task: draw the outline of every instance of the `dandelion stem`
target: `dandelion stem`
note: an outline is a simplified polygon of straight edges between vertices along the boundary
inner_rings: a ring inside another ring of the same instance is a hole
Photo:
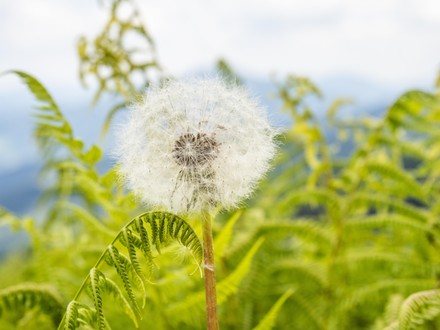
[[[214,259],[213,242],[211,222],[212,222],[212,217],[209,212],[203,211],[202,214],[203,239],[204,259],[204,267],[205,289],[206,302],[207,324],[207,330],[218,330],[219,326],[217,308],[216,286],[216,282],[214,266]]]

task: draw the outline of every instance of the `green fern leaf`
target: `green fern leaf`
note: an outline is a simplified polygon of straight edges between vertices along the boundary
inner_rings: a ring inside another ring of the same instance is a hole
[[[105,328],[104,314],[103,309],[103,305],[101,291],[99,284],[100,273],[96,268],[92,268],[90,272],[90,281],[93,300],[98,317],[98,326],[99,330],[104,330]]]
[[[54,210],[63,210],[64,212],[69,211],[75,216],[75,218],[83,222],[88,226],[93,229],[103,234],[107,237],[114,237],[117,233],[109,229],[92,214],[82,207],[76,204],[66,201],[62,201],[64,202],[59,202],[54,205]]]
[[[376,301],[382,299],[387,292],[399,293],[403,294],[424,289],[435,286],[435,281],[431,279],[389,279],[366,285],[361,288],[349,293],[347,299],[344,300],[340,306],[348,310],[367,302]]]
[[[81,309],[76,308],[80,305],[73,303],[69,304],[70,311],[59,325],[59,329],[63,328],[68,329],[79,322],[84,318],[83,323],[95,322],[100,330],[107,327],[103,309],[102,291],[108,291],[119,298],[126,313],[137,326],[141,310],[138,304],[132,283],[134,282],[141,287],[141,293],[145,303],[146,295],[144,287],[147,280],[137,256],[137,250],[142,251],[148,265],[152,263],[153,255],[152,246],[160,253],[160,247],[176,241],[185,246],[193,255],[198,265],[201,264],[203,251],[201,243],[194,231],[188,223],[178,216],[164,212],[147,212],[135,218],[124,226],[96,263],[72,301],[76,302],[87,285],[91,287],[94,309],[81,304]],[[115,269],[124,287],[127,299],[122,293],[117,284],[98,269],[105,262]],[[129,258],[119,251],[126,249]],[[119,243],[119,249],[115,246]]]
[[[391,296],[385,308],[384,319],[387,325],[388,323],[388,328],[392,328],[399,324],[398,323],[397,321],[396,321],[398,317],[401,305],[404,300],[403,296],[399,294],[395,294],[397,295],[391,295]]]
[[[308,220],[300,219],[296,219],[292,221],[279,221],[275,223],[271,223],[263,224],[259,229],[259,234],[264,237],[265,235],[284,236],[292,235],[300,239],[311,243],[320,244],[327,246],[331,245],[331,241],[332,239],[327,227]]]
[[[380,174],[383,178],[387,178],[392,180],[400,185],[402,185],[407,193],[411,196],[419,198],[424,201],[428,200],[427,199],[426,194],[419,183],[416,181],[412,175],[391,163],[387,163],[375,161],[369,161],[364,165],[366,170],[369,172],[376,173]]]
[[[64,329],[67,330],[74,330],[79,326],[78,322],[79,316],[79,309],[82,304],[74,300],[68,304],[68,305],[66,309],[65,320],[65,325]]]
[[[367,230],[371,232],[374,230],[385,228],[393,228],[399,231],[405,229],[422,233],[428,233],[430,230],[430,225],[423,223],[414,221],[398,214],[380,214],[376,215],[365,217],[349,219],[345,224],[345,228],[348,233],[354,235],[364,232]]]
[[[13,73],[20,77],[35,97],[41,104],[36,108],[42,112],[37,112],[36,117],[38,118],[36,131],[35,129],[36,137],[44,148],[53,147],[49,142],[53,137],[60,142],[70,141],[74,140],[71,127],[68,121],[64,117],[57,104],[44,86],[34,77],[24,72],[18,71],[11,71],[8,73]],[[81,151],[72,145],[72,149],[78,154]]]
[[[292,221],[279,220],[272,223],[266,223],[259,226],[252,235],[249,235],[246,239],[230,249],[227,254],[227,259],[232,259],[241,258],[257,239],[261,237],[264,237],[270,240],[276,241],[289,236],[292,236],[300,240],[317,246],[325,250],[331,249],[332,241],[331,232],[329,231],[329,227],[306,219],[297,219]]]
[[[6,73],[11,73],[15,74],[20,77],[41,104],[39,107],[40,110],[46,111],[54,117],[58,119],[58,118],[62,117],[57,105],[51,96],[46,89],[37,79],[30,75],[24,72],[14,70]]]
[[[400,127],[410,127],[408,119],[421,119],[420,115],[424,109],[435,108],[436,103],[438,104],[438,99],[432,94],[421,91],[416,90],[407,92],[398,98],[394,104],[389,109],[386,119],[387,121],[393,129]],[[421,132],[425,132],[429,125],[419,125]]]
[[[281,308],[287,299],[293,294],[293,290],[288,290],[280,297],[269,311],[256,327],[254,327],[254,330],[272,330],[275,325],[276,319]]]
[[[304,262],[297,260],[281,260],[283,261],[276,262],[272,264],[270,269],[271,273],[275,275],[282,272],[288,274],[289,283],[294,282],[302,281],[305,287],[309,288],[311,287],[315,287],[321,290],[327,285],[326,270],[324,266],[318,263]]]
[[[237,291],[239,285],[248,273],[251,267],[252,261],[256,253],[265,240],[263,238],[259,238],[254,244],[245,257],[230,275],[228,276],[218,284],[217,289],[218,294],[217,299],[219,306],[223,303],[232,295]]]
[[[349,201],[349,209],[354,210],[361,208],[367,209],[371,207],[375,207],[380,209],[391,210],[398,214],[417,221],[420,223],[428,223],[429,218],[425,210],[418,208],[412,206],[399,200],[391,198],[385,195],[376,194],[358,193],[352,197]]]
[[[140,243],[139,239],[134,237],[130,229],[125,228],[122,232],[122,236],[120,241],[124,244],[128,251],[130,261],[134,271],[141,281],[143,283],[147,283],[148,281],[145,274],[142,269],[136,253],[136,247]],[[145,294],[145,289],[143,286],[143,290]]]
[[[321,330],[330,329],[334,329],[328,326],[325,321],[324,316],[322,312],[318,306],[318,301],[314,300],[310,300],[310,297],[306,297],[298,293],[298,291],[295,291],[290,298],[295,305],[294,308],[299,310],[300,314],[296,314],[301,320],[312,327],[307,327],[307,329],[317,329]]]
[[[136,328],[140,327],[139,326],[139,320],[135,312],[132,307],[123,294],[121,290],[117,284],[113,281],[105,276],[105,275],[101,273],[99,285],[102,291],[110,294],[121,304],[124,311],[130,318],[133,322]]]
[[[54,290],[54,289],[46,285],[28,283],[7,288],[0,291],[0,317],[7,312],[14,313],[18,315],[23,315],[27,311],[35,308],[47,315],[50,316],[54,325],[58,324],[62,318],[63,304],[61,299]]]
[[[242,213],[242,211],[236,211],[231,217],[221,231],[216,237],[214,243],[215,249],[214,249],[216,257],[223,257],[227,247],[228,247],[230,240],[232,236],[232,230],[235,224],[240,217]]]
[[[432,320],[440,314],[440,292],[439,288],[434,290],[423,291],[412,294],[404,301],[401,307],[398,320],[399,330],[408,330],[413,329],[417,326],[423,325],[427,321]]]
[[[340,203],[338,195],[333,192],[333,191],[321,189],[312,189],[306,190],[296,191],[287,195],[278,205],[278,209],[284,211],[288,211],[292,212],[295,206],[302,204],[311,204],[327,206],[326,207],[330,215],[339,215],[340,209]]]
[[[136,300],[130,280],[128,275],[129,271],[129,267],[127,267],[127,263],[125,257],[119,253],[118,249],[112,245],[108,247],[108,255],[111,260],[111,264],[115,267],[117,272],[123,283],[125,290],[134,309],[137,315],[141,314],[140,313],[140,308]],[[131,262],[130,265],[131,267]]]

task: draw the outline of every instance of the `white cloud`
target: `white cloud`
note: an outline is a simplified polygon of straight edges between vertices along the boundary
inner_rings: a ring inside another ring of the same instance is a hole
[[[272,72],[284,73],[291,72],[317,77],[342,73],[361,76],[390,84],[400,84],[433,79],[440,60],[440,2],[436,0],[313,0],[309,1],[263,0],[222,1],[204,0],[179,1],[171,0],[138,0],[147,26],[156,41],[161,62],[173,74],[182,74],[203,68],[211,67],[217,58],[222,56],[229,60],[241,72],[254,75],[266,76]],[[19,68],[32,72],[46,81],[58,85],[77,85],[77,62],[74,45],[79,34],[95,35],[105,21],[106,13],[98,6],[98,1],[82,0],[71,1],[67,0],[17,0],[2,2],[0,10],[0,71],[11,68]]]
[[[77,81],[77,64],[75,43],[79,35],[83,33],[90,34],[96,33],[103,22],[104,15],[99,9],[98,5],[85,0],[67,1],[41,0],[37,1],[27,0],[15,0],[2,3],[0,9],[2,16],[0,20],[0,72],[5,70],[16,69],[24,70],[34,74],[44,80],[57,85],[70,86]],[[13,88],[6,85],[0,80],[0,88]]]
[[[388,83],[408,82],[434,76],[440,60],[440,21],[436,19],[440,13],[440,2],[411,0],[369,1],[350,0],[332,1],[249,1],[204,1],[200,0],[180,2],[169,0],[156,0],[142,3],[151,30],[156,39],[161,57],[172,72],[184,72],[193,70],[198,67],[211,65],[218,56],[225,56],[239,69],[253,74],[266,75],[271,71],[284,72],[299,72],[316,76],[343,73],[363,76]]]

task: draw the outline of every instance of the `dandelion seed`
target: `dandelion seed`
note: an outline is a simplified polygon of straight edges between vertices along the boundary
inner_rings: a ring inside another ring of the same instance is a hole
[[[130,188],[147,204],[154,207],[164,207],[173,212],[198,212],[216,207],[231,208],[250,195],[259,179],[264,175],[275,152],[274,132],[263,109],[240,87],[230,86],[218,79],[183,81],[171,81],[163,86],[148,91],[143,100],[132,107],[129,119],[119,130],[116,154],[120,163],[120,172]]]

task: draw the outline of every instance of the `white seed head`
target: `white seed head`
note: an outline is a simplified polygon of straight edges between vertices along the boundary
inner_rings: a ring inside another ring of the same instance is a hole
[[[275,132],[270,125],[265,112],[248,94],[242,87],[230,86],[218,79],[180,81],[170,81],[163,86],[151,89],[146,93],[142,101],[132,107],[128,120],[119,130],[116,152],[120,165],[120,174],[129,186],[144,202],[153,207],[163,207],[173,212],[198,212],[216,207],[231,208],[250,195],[256,184],[266,171],[276,149],[273,140]]]

